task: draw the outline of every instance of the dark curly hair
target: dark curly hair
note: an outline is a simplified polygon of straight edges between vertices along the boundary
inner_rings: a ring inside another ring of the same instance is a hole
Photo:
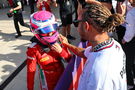
[[[111,14],[110,10],[104,6],[100,4],[94,3],[88,3],[86,9],[87,10],[83,13],[82,18],[90,24],[95,28],[96,28],[98,32],[113,32],[115,29],[115,27],[121,25],[124,21],[124,17],[123,17],[119,14],[115,13],[117,14]]]

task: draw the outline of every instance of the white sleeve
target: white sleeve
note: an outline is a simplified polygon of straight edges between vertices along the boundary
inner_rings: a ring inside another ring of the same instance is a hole
[[[88,59],[88,53],[89,55],[90,49],[93,47],[90,46],[86,48],[84,52],[84,54]]]
[[[18,6],[22,6],[20,1],[18,2],[17,3]]]
[[[130,42],[134,36],[135,34],[135,27],[134,16],[129,12],[128,14],[127,12],[126,20],[127,24],[126,25],[126,30],[125,34],[123,38],[126,42]]]

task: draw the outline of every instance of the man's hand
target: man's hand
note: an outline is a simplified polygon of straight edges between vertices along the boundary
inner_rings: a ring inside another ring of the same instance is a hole
[[[86,58],[84,54],[84,52],[85,48],[80,48],[68,43],[67,38],[63,36],[62,36],[60,33],[59,38],[62,43],[62,45],[64,45],[66,47],[75,54],[81,57]]]
[[[60,34],[59,35],[59,39],[62,44],[69,44],[67,38]]]
[[[51,49],[52,50],[58,53],[61,53],[62,52],[62,48],[59,43],[55,42],[57,43],[55,43],[50,47]]]
[[[8,11],[11,13],[15,10],[12,8]]]

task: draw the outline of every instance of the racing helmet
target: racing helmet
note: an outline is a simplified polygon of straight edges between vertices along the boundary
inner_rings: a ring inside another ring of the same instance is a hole
[[[55,21],[55,17],[51,12],[45,11],[40,11],[33,13],[30,17],[30,25],[32,33],[34,33],[34,35],[41,43],[46,45],[48,44],[52,44],[56,42],[58,38],[58,34],[59,35],[57,30],[58,26],[56,20]]]

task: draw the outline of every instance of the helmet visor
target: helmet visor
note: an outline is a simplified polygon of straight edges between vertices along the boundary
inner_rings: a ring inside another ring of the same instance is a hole
[[[45,27],[36,29],[31,31],[33,31],[33,33],[38,34],[44,34],[55,31],[57,30],[58,26],[57,24],[52,24],[54,25],[49,25]]]

